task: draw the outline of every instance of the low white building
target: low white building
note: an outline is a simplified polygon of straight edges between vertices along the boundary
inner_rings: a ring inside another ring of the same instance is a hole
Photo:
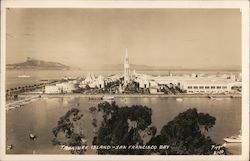
[[[60,90],[61,88],[61,93],[72,93],[74,89],[75,91],[76,88],[75,83],[71,82],[64,82],[62,83],[56,84],[56,88],[57,86]]]
[[[139,88],[143,88],[144,89],[149,88],[149,81],[147,79],[143,78],[137,78],[135,82],[139,83]]]
[[[100,88],[100,89],[105,87],[105,85],[104,80],[102,76],[99,76],[97,80],[96,81],[97,87]]]
[[[48,85],[46,86],[45,87],[45,91],[43,91],[47,94],[55,94],[62,93],[62,92],[61,88],[58,87],[54,85]]]
[[[85,80],[82,81],[79,85],[80,88],[86,88],[88,86],[91,88],[104,88],[105,86],[105,82],[103,77],[101,76],[99,76],[96,78],[93,73],[89,73],[86,77]]]
[[[206,94],[219,93],[229,93],[236,92],[231,88],[234,87],[241,87],[241,82],[236,81],[234,75],[229,76],[231,77],[226,76],[220,77],[214,75],[210,76],[200,75],[195,74],[182,76],[153,76],[141,74],[137,74],[136,82],[138,82],[140,88],[149,88],[150,93],[154,93],[157,91],[155,87],[157,85],[159,90],[161,90],[166,86],[170,87],[176,86],[178,87],[185,92],[189,94],[196,93],[202,94],[202,93]]]
[[[221,93],[231,93],[232,91],[233,82],[231,80],[227,79],[221,80],[222,79],[214,80],[202,80],[196,79],[198,80],[191,80],[183,81],[181,84],[181,88],[189,94],[193,94],[198,93],[202,94],[202,93],[206,94]]]
[[[152,94],[157,94],[159,89],[159,87],[157,83],[158,82],[153,81],[149,81],[149,92]]]

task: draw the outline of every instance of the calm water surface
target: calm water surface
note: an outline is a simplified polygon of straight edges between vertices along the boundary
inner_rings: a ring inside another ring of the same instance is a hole
[[[53,137],[52,130],[56,125],[59,118],[67,112],[67,111],[78,103],[80,104],[79,109],[84,115],[82,124],[88,144],[91,145],[93,136],[92,125],[92,118],[89,112],[89,107],[97,105],[100,101],[98,100],[88,100],[88,98],[68,97],[70,98],[42,98],[36,101],[26,105],[20,108],[11,110],[6,113],[6,136],[7,138],[6,145],[14,144],[14,149],[6,152],[12,154],[30,154],[34,153],[41,154],[69,154],[69,152],[60,150],[59,147],[51,145],[51,140]],[[204,112],[216,117],[216,124],[209,132],[209,134],[214,141],[218,143],[223,143],[223,138],[237,134],[241,126],[241,99],[239,98],[217,100],[210,100],[207,98],[184,98],[183,102],[176,101],[175,98],[125,98],[127,99],[116,98],[115,100],[118,105],[122,106],[126,105],[130,106],[136,104],[141,105],[145,105],[152,108],[152,124],[157,127],[159,133],[162,127],[175,117],[179,113],[184,111],[189,108],[197,108],[199,112]],[[35,141],[31,141],[29,138],[29,132],[35,133],[39,138]],[[87,154],[95,153],[94,151],[88,150]]]

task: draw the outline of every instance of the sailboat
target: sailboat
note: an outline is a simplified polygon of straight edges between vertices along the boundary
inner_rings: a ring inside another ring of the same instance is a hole
[[[224,138],[224,142],[225,141],[228,143],[241,143],[241,136],[242,138],[241,134],[241,130],[239,135],[236,135],[229,137]]]
[[[113,101],[114,100],[114,96],[104,96],[103,95],[102,100],[107,101]]]
[[[30,75],[28,75],[22,74],[24,75],[19,75],[18,78],[30,78]]]
[[[183,98],[176,98],[176,101],[181,102],[183,101]]]

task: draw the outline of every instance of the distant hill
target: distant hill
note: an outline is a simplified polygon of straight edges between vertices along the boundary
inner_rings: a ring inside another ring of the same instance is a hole
[[[27,58],[27,60],[25,62],[12,64],[8,64],[6,65],[6,69],[24,69],[41,70],[69,70],[70,68],[69,66],[56,62],[51,62],[40,60],[33,59]]]

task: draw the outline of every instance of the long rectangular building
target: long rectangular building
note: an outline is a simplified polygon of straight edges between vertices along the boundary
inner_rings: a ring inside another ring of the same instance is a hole
[[[197,79],[199,80],[191,80],[183,81],[181,84],[181,89],[185,91],[189,94],[198,93],[204,93],[208,94],[219,93],[231,93],[232,91],[232,87],[234,86],[234,82],[233,82],[230,80],[220,80],[222,79],[216,80],[201,80]]]
[[[139,84],[141,88],[151,88],[151,85],[147,86],[147,83],[144,82],[149,82],[153,81],[157,83],[160,86],[164,86],[173,87],[173,86],[177,87],[183,91],[184,93],[191,94],[215,94],[232,93],[237,92],[232,88],[237,87],[241,87],[241,82],[237,81],[234,77],[219,77],[213,76],[207,77],[181,76],[159,76],[141,75],[137,75],[137,79],[136,79]]]

